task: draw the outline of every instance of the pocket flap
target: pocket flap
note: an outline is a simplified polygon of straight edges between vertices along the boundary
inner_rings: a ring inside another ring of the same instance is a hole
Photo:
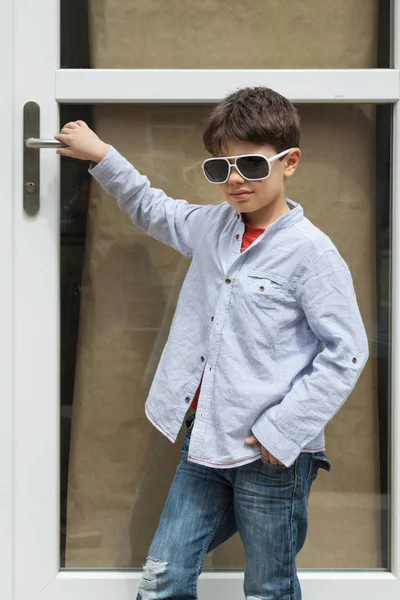
[[[251,278],[267,280],[280,285],[286,288],[287,286],[287,280],[283,277],[277,274],[263,271],[249,270],[246,275]]]

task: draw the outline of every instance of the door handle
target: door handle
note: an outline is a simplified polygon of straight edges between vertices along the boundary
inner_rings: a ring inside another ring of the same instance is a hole
[[[31,101],[24,104],[23,117],[23,206],[25,213],[29,216],[35,216],[39,212],[40,206],[40,152],[34,151],[38,149],[66,147],[66,144],[54,139],[40,139],[40,108],[37,103]]]
[[[45,139],[35,138],[31,137],[31,138],[26,139],[25,144],[26,148],[31,149],[54,149],[64,147],[68,147],[66,144],[55,139]]]

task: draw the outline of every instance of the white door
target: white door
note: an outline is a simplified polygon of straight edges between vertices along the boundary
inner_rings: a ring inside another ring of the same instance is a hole
[[[299,561],[304,600],[398,599],[400,592],[400,354],[396,351],[400,338],[399,189],[399,55],[395,55],[395,68],[377,68],[359,53],[370,51],[368,23],[377,30],[371,2],[360,2],[357,9],[371,11],[351,21],[352,36],[342,40],[349,18],[342,0],[331,1],[333,12],[286,13],[273,2],[153,2],[126,3],[97,2],[2,0],[0,15],[2,106],[0,257],[1,380],[0,459],[2,478],[0,501],[1,598],[13,600],[134,599],[146,545],[153,531],[179,449],[159,440],[142,417],[143,400],[167,331],[187,263],[136,232],[96,187],[90,188],[85,166],[60,161],[53,150],[30,150],[31,156],[40,154],[40,206],[35,206],[35,171],[24,179],[24,106],[33,101],[40,107],[40,138],[51,138],[65,119],[92,119],[96,129],[172,194],[187,193],[193,201],[204,201],[207,189],[197,174],[201,156],[201,125],[209,107],[230,91],[244,85],[268,85],[297,102],[304,126],[304,170],[292,192],[306,202],[317,223],[327,228],[350,264],[373,349],[371,362],[349,403],[328,431],[328,454],[337,467],[330,476],[321,475],[310,503],[310,539]],[[236,540],[209,559],[199,585],[200,599],[242,599],[243,556]],[[269,48],[281,48],[267,71],[259,57],[268,15],[278,31]],[[393,22],[398,53],[400,31],[397,10]],[[325,46],[332,37],[332,60],[325,58]],[[351,51],[347,62],[339,53],[347,42]],[[281,32],[290,31],[290,40],[279,37]],[[85,63],[90,49],[93,69]],[[391,148],[393,171],[388,171]],[[31,211],[24,210],[25,195]],[[309,42],[310,52],[301,59]]]

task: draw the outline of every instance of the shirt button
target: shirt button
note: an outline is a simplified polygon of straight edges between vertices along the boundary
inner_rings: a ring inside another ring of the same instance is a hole
[[[265,289],[265,287],[264,286],[260,286],[259,288],[262,293]]]
[[[211,317],[211,322],[215,321],[214,320],[214,316]]]
[[[352,360],[352,361],[354,364],[357,363],[357,358],[354,357]]]
[[[230,284],[231,282],[231,280],[230,279],[226,279],[225,282],[226,284]]]
[[[186,397],[185,400],[186,403],[188,403],[192,400],[191,399],[190,397]]]
[[[204,362],[205,358],[204,356],[201,356],[201,361]]]
[[[238,240],[240,236],[238,235],[240,234],[236,234],[235,239]]]

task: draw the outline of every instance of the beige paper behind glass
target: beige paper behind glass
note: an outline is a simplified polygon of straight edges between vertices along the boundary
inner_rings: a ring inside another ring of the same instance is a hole
[[[169,329],[179,291],[189,261],[137,230],[95,183],[92,187],[87,234],[73,415],[69,480],[66,567],[138,567],[142,566],[180,455],[179,444],[171,445],[144,418],[144,401]],[[303,161],[287,193],[303,204],[307,216],[331,236],[351,268],[361,309],[369,334],[372,356],[352,396],[327,429],[327,452],[335,466],[332,474],[321,473],[311,496],[309,538],[299,560],[299,567],[380,567],[380,513],[375,333],[376,316],[375,293],[374,169],[374,112],[365,106],[301,106]],[[212,52],[204,42],[208,63],[199,61],[199,45],[188,44],[183,19],[194,20],[190,6],[203,7],[196,16],[199,29],[205,30],[200,40],[208,40],[204,12],[216,10],[222,24],[221,2],[162,3],[175,13],[183,7],[178,35],[172,36],[168,15],[153,21],[152,35],[144,34],[144,20],[159,2],[135,3],[135,9],[110,0],[97,3],[93,21],[94,67],[241,66],[245,67],[308,66],[372,66],[375,53],[373,26],[375,15],[374,2],[338,2],[341,28],[327,19],[331,9],[320,7],[311,20],[310,2],[295,2],[298,28],[292,33],[281,25],[282,35],[277,36],[278,24],[285,21],[272,2],[239,3],[255,6],[253,17],[246,16],[247,32],[254,41],[261,11],[268,5],[275,11],[274,43],[260,36],[260,43],[267,44],[268,64],[259,63],[252,44],[242,45],[242,53],[232,53],[234,45],[225,28],[237,26],[233,2],[219,40],[213,40]],[[105,106],[94,109],[97,133],[125,154],[153,183],[174,197],[184,197],[194,203],[218,202],[216,189],[203,180],[199,163],[205,156],[201,143],[202,124],[209,107]],[[207,565],[219,568],[243,567],[245,556],[236,537],[208,557]],[[292,57],[296,64],[287,64],[288,54],[282,54],[283,41],[296,34],[302,40]],[[324,39],[323,64],[311,64],[317,41],[320,49]],[[358,5],[357,28],[342,28]],[[158,40],[150,53],[146,37]],[[334,44],[342,35],[347,43]],[[242,55],[248,62],[237,62]]]
[[[206,68],[212,69],[239,68],[249,69],[304,68],[372,68],[376,66],[376,49],[378,14],[378,0],[287,0],[283,1],[271,0],[159,0],[91,0],[91,17],[92,47],[96,68],[145,68],[149,69]]]

